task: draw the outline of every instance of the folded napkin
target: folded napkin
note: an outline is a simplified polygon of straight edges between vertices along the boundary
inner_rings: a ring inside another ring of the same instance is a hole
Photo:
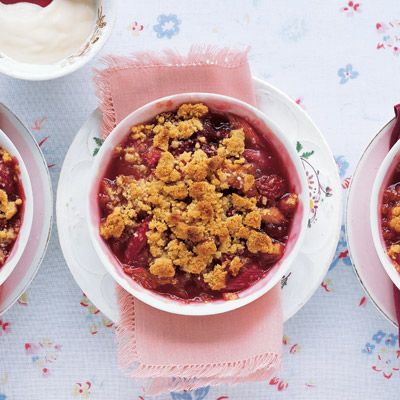
[[[118,287],[118,295],[121,318],[117,328],[117,337],[120,366],[133,378],[142,379],[147,393],[153,395],[168,391],[190,390],[203,386],[268,379],[280,367],[283,324],[281,306],[280,287],[277,286],[260,299],[240,309],[221,315],[202,317],[179,316],[157,310],[139,301]],[[95,81],[103,115],[102,131],[105,136],[126,116],[138,107],[163,96],[186,92],[210,92],[228,95],[255,105],[255,98],[250,70],[247,60],[247,51],[208,48],[193,48],[186,57],[171,51],[166,51],[161,55],[142,53],[126,58],[112,56],[105,59],[106,68],[95,72]]]

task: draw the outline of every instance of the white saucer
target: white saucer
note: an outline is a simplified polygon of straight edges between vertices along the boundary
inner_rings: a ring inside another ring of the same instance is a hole
[[[16,147],[24,161],[31,180],[34,205],[34,211],[32,227],[30,234],[29,241],[17,265],[11,274],[7,279],[0,287],[0,316],[4,313],[17,301],[27,288],[35,276],[38,270],[46,251],[49,239],[52,224],[53,206],[52,186],[46,161],[41,151],[39,146],[30,132],[14,114],[7,108],[0,103],[0,127],[7,135]]]
[[[302,156],[309,183],[311,208],[309,226],[304,244],[290,273],[282,279],[284,320],[289,319],[306,303],[320,285],[330,265],[338,242],[341,225],[341,190],[337,167],[331,151],[321,133],[302,109],[283,93],[262,80],[254,79],[258,106],[265,114],[279,125]],[[97,109],[82,127],[71,145],[64,162],[59,181],[56,206],[59,238],[64,257],[77,283],[90,300],[113,322],[118,322],[119,316],[115,291],[115,282],[106,271],[91,244],[84,215],[87,181],[96,148],[102,142],[98,138],[100,133],[101,115]]]

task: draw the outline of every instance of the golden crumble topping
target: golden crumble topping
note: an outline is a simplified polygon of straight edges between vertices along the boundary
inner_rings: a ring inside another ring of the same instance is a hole
[[[100,233],[103,238],[108,239],[112,237],[116,238],[120,238],[125,228],[124,221],[121,214],[121,207],[116,207],[111,214],[108,215],[105,222],[101,226]]]
[[[170,278],[174,276],[175,274],[175,269],[170,259],[166,257],[159,257],[161,258],[156,258],[154,262],[150,265],[150,272],[153,274],[158,276],[162,278]]]
[[[227,271],[220,265],[216,265],[213,270],[203,275],[204,281],[209,285],[212,290],[220,290],[224,288],[225,286],[225,281],[227,273]]]
[[[177,116],[182,118],[184,119],[199,118],[203,116],[208,113],[208,107],[205,105],[201,103],[196,103],[198,104],[184,104],[180,106],[177,112]]]
[[[22,200],[18,199],[14,201],[9,201],[7,193],[4,190],[0,189],[0,219],[4,219],[9,220],[18,212],[18,210],[17,206],[20,206],[22,204]]]
[[[239,257],[237,256],[235,256],[231,262],[229,264],[229,270],[233,276],[237,276],[240,270],[243,265],[243,263]]]
[[[201,277],[211,290],[219,291],[225,288],[228,276],[237,277],[246,261],[237,255],[246,252],[253,254],[260,253],[279,257],[283,251],[283,245],[273,239],[261,230],[262,222],[279,223],[285,218],[277,207],[257,206],[257,196],[246,194],[255,191],[255,181],[254,170],[243,156],[245,149],[245,134],[243,129],[233,129],[219,142],[215,152],[208,152],[205,138],[196,134],[206,129],[201,119],[209,113],[208,106],[200,104],[182,104],[176,113],[163,113],[157,116],[154,124],[143,124],[132,127],[130,137],[140,143],[146,140],[152,140],[152,156],[157,157],[152,172],[140,174],[150,155],[135,151],[135,146],[116,149],[139,175],[122,175],[117,177],[114,183],[105,187],[104,192],[108,199],[108,215],[101,221],[100,234],[105,240],[121,238],[126,233],[134,232],[141,226],[144,215],[149,220],[146,233],[148,250],[152,258],[149,269],[151,275],[173,284],[179,271]],[[177,152],[189,140],[193,141],[192,146]],[[293,206],[297,205],[297,197],[289,197]]]
[[[398,207],[394,207],[391,211],[391,218],[389,222],[389,226],[394,230],[399,233],[400,233],[400,206],[396,206]]]
[[[398,272],[400,273],[400,265],[397,261],[397,258],[400,253],[400,245],[398,244],[394,244],[389,247],[387,252],[389,256],[392,260],[392,262]]]

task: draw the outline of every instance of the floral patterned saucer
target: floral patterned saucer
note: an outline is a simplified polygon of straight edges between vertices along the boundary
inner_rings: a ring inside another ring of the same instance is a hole
[[[396,325],[395,309],[393,291],[393,284],[383,267],[378,257],[373,241],[370,225],[370,201],[373,183],[379,167],[390,148],[391,133],[395,120],[392,120],[382,128],[369,144],[360,161],[353,176],[348,199],[346,228],[349,251],[355,270],[361,284],[371,299],[386,318]]]
[[[19,262],[11,274],[0,288],[0,315],[7,311],[21,296],[27,288],[37,272],[47,249],[52,224],[53,206],[53,200],[51,182],[47,165],[39,146],[32,135],[10,110],[7,109],[4,105],[0,104],[0,127],[9,137],[17,148],[23,158],[31,180],[34,204],[34,210],[32,227],[29,242]]]
[[[295,263],[288,274],[282,278],[284,320],[290,319],[305,304],[320,285],[328,269],[336,248],[339,236],[341,223],[341,190],[337,167],[330,149],[322,135],[302,108],[277,89],[259,79],[254,79],[258,107],[282,129],[296,148],[302,160],[309,184],[310,200],[310,214],[305,241]],[[84,207],[90,172],[94,157],[102,143],[102,139],[98,136],[100,132],[101,116],[100,111],[96,110],[77,134],[66,156],[59,180],[56,210],[59,234],[62,251],[72,274],[80,287],[90,300],[112,321],[117,322],[119,317],[115,291],[115,283],[102,265],[91,244],[84,214]]]

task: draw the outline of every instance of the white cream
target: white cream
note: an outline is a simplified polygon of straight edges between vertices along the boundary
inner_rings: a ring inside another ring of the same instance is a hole
[[[29,3],[19,3],[11,5],[0,4],[0,52],[16,61],[34,64],[50,64],[61,60],[77,52],[89,38],[93,31],[97,12],[96,0],[53,0],[51,4],[45,8]]]

